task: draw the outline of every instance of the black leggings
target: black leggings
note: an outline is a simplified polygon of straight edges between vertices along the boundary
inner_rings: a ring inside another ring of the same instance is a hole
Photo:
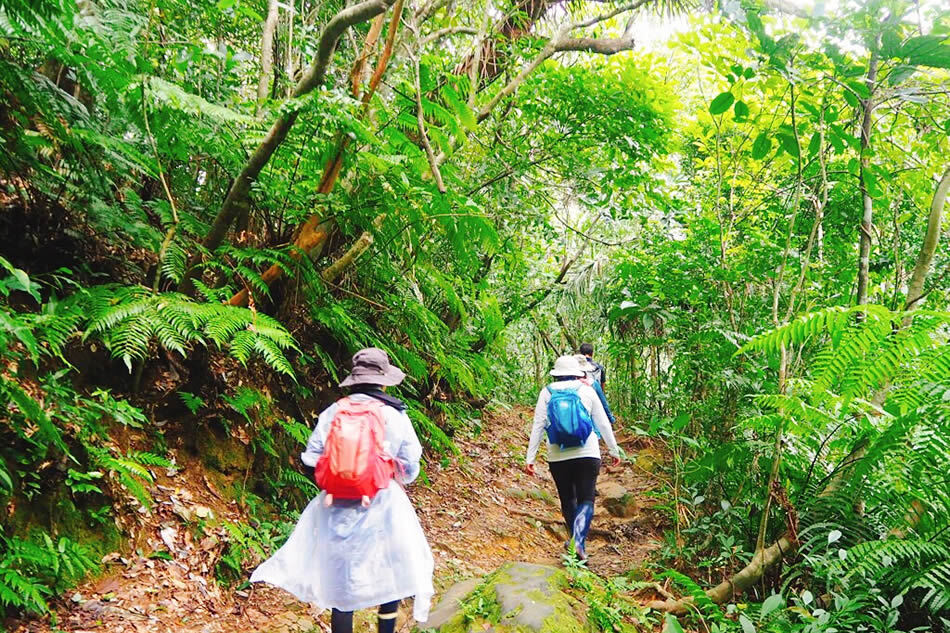
[[[333,609],[331,615],[331,633],[353,633],[353,611],[341,611]],[[395,629],[396,617],[386,618],[381,617],[379,623],[379,629],[380,633],[392,633]],[[378,612],[380,616],[392,615],[397,613],[399,605],[399,600],[380,605]]]
[[[601,465],[600,458],[585,457],[561,461],[550,462],[549,467],[556,486],[561,505],[562,514],[569,534],[573,533],[575,516],[579,505],[586,502],[593,504],[597,479]]]

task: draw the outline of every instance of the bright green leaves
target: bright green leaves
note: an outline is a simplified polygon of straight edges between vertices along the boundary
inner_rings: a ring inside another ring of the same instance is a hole
[[[870,165],[862,171],[863,182],[868,193],[872,198],[879,198],[883,197],[884,193],[881,183],[881,178],[887,175],[882,174],[880,169],[874,165]]]
[[[910,38],[901,46],[898,56],[907,60],[908,64],[926,66],[934,68],[950,68],[950,46],[945,35],[928,35]]]
[[[797,159],[800,155],[800,149],[798,140],[794,132],[790,131],[782,131],[777,136],[781,148],[790,155]]]
[[[752,151],[752,159],[760,160],[766,157],[772,148],[773,144],[768,132],[763,130],[756,138],[753,144]]]
[[[748,118],[750,110],[748,105],[742,101],[736,101],[734,108],[734,113],[737,120],[742,121]]]
[[[731,92],[727,91],[720,94],[715,98],[712,101],[709,106],[709,112],[713,115],[720,115],[724,113],[732,106],[735,101],[734,95]]]

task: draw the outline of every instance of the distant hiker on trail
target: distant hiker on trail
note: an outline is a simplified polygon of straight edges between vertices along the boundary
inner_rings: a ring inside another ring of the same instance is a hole
[[[384,387],[398,385],[406,375],[391,364],[385,351],[370,347],[353,355],[353,371],[339,386],[350,387],[350,394],[323,411],[301,457],[305,466],[315,469],[316,480],[323,492],[306,507],[285,546],[255,570],[250,582],[266,582],[287,590],[301,600],[331,611],[331,633],[353,633],[353,610],[379,606],[378,632],[394,633],[399,601],[414,595],[414,618],[423,623],[428,617],[433,590],[433,557],[414,510],[401,485],[412,482],[420,472],[421,447],[402,401],[384,393]]]
[[[583,381],[595,390],[609,420],[611,424],[615,424],[615,417],[612,413],[608,404],[605,393],[599,382],[591,376],[596,371],[596,367],[584,354],[577,354],[573,356],[578,362],[586,377]]]
[[[563,356],[557,359],[550,374],[555,380],[539,393],[526,459],[526,471],[532,476],[536,475],[535,460],[544,431],[548,441],[548,464],[557,489],[565,524],[572,537],[578,558],[586,560],[586,541],[594,511],[595,487],[601,464],[601,458],[598,435],[603,438],[616,465],[620,463],[621,450],[616,442],[612,427],[595,390],[583,381],[585,374],[575,356]]]
[[[588,375],[599,383],[603,388],[606,384],[607,377],[605,368],[600,364],[593,360],[593,345],[590,343],[583,343],[578,347],[578,352],[586,357],[589,363],[595,367]]]

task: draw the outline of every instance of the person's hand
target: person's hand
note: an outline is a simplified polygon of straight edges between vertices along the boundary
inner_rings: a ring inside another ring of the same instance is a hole
[[[610,466],[616,468],[621,466],[623,462],[623,461],[619,456],[615,456],[611,458]]]
[[[527,474],[533,477],[537,475],[536,474],[535,464],[531,463],[525,465],[524,469]]]

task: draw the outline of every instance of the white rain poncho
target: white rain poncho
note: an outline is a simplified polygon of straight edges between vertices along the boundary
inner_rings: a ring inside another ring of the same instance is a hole
[[[419,461],[422,449],[407,415],[387,405],[383,409],[386,420],[386,442],[397,462],[397,480],[376,495],[369,508],[363,508],[359,501],[336,500],[330,508],[323,505],[325,493],[312,500],[300,517],[293,532],[283,547],[254,571],[250,582],[266,582],[284,589],[303,601],[314,603],[320,608],[347,611],[367,608],[414,596],[414,618],[421,623],[427,619],[433,594],[433,557],[410,501],[400,485],[409,483],[420,473]],[[317,425],[301,458],[307,466],[314,466],[322,453],[329,428],[337,407],[335,403],[320,414]],[[372,398],[363,394],[353,394],[351,398],[358,401]]]

